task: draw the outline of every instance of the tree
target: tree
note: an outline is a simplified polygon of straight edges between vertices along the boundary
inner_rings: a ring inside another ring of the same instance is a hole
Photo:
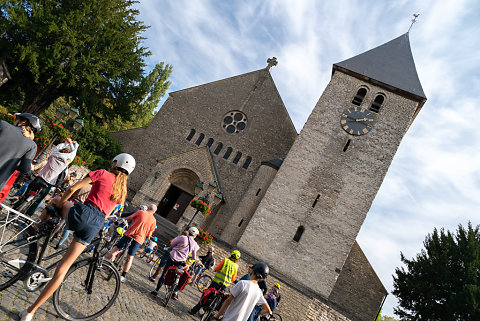
[[[109,169],[112,159],[118,154],[122,152],[122,147],[115,139],[111,137],[109,133],[105,127],[96,123],[94,120],[87,120],[83,128],[77,132],[76,131],[74,138],[79,142],[78,156],[87,163],[84,164],[91,170],[102,169]]]
[[[170,85],[170,81],[168,79],[172,71],[172,66],[168,64],[164,66],[164,62],[162,62],[156,65],[150,73],[141,80],[140,87],[144,89],[144,94],[138,102],[134,102],[132,108],[135,112],[131,115],[130,120],[127,120],[122,117],[118,116],[114,119],[107,122],[106,125],[109,132],[147,126],[151,121],[155,114],[155,111],[161,99],[165,94]]]
[[[101,114],[103,119],[113,118],[117,115],[128,118],[138,106],[132,102],[140,101],[147,89],[142,84],[145,63],[143,59],[151,53],[140,44],[143,39],[140,35],[147,27],[137,20],[138,10],[132,8],[136,1],[128,0],[0,0],[0,56],[4,56],[12,79],[2,86],[1,104],[11,109],[40,114],[57,98],[63,96],[73,99],[76,106],[83,110],[83,114]]]
[[[399,300],[399,306],[393,310],[403,320],[460,320],[464,321],[471,320],[480,320],[480,240],[479,225],[474,230],[470,222],[466,230],[460,224],[455,235],[447,231],[434,229],[433,234],[427,236],[424,242],[424,249],[412,260],[406,259],[402,253],[400,258],[406,267],[397,268],[394,277],[394,289],[393,293]]]

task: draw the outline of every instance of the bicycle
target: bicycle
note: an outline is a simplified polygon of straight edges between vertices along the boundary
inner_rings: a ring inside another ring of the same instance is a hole
[[[221,305],[228,295],[224,286],[223,288],[219,290],[215,289],[211,289],[212,293],[211,291],[209,295],[213,295],[213,298],[211,298],[207,297],[206,302],[207,300],[206,305],[202,306],[203,310],[203,315],[202,313],[201,321],[210,321],[218,310],[220,309]]]
[[[209,276],[205,274],[205,267],[197,263],[194,263],[190,268],[193,277],[197,276],[193,285],[194,286],[201,292],[208,288],[212,281],[212,277]]]
[[[42,178],[37,175],[29,185],[25,193],[29,192],[28,195],[21,196],[19,200],[14,203],[12,207],[16,210],[20,212],[24,212],[28,216],[32,216],[38,206],[45,198],[49,193],[53,185],[47,182]]]
[[[190,278],[190,274],[188,272],[185,268],[185,263],[178,263],[167,268],[165,275],[165,280],[164,284],[166,292],[163,304],[166,308],[170,300],[177,289],[182,291],[188,282]]]
[[[261,316],[259,320],[262,321],[282,321],[282,317],[277,313],[272,313],[274,314],[269,314],[266,316]]]
[[[41,263],[66,253],[67,249],[63,249],[44,257],[51,236],[55,231],[55,226],[58,220],[54,218],[41,224],[37,232],[33,227],[37,222],[33,219],[5,205],[0,203],[0,291],[4,290],[19,281],[23,281],[26,291],[35,291],[41,289],[50,279],[49,272],[59,264],[60,258],[47,267],[42,267]],[[54,308],[61,317],[68,320],[89,320],[94,319],[106,312],[114,303],[119,293],[120,287],[120,276],[114,265],[100,257],[98,249],[104,236],[100,235],[92,243],[95,249],[92,257],[78,259],[70,268],[62,283],[53,295]],[[106,275],[113,271],[114,277],[106,281]],[[38,254],[40,239],[45,238],[40,247],[40,251]],[[90,251],[91,247],[87,247],[84,252]]]

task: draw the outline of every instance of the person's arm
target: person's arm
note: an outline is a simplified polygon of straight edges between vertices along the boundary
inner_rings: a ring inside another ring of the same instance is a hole
[[[134,212],[122,213],[120,216],[120,217],[125,218],[127,218],[137,212],[135,210]]]
[[[32,169],[32,162],[36,153],[37,149],[35,144],[27,153],[26,152],[23,156],[20,161],[20,163],[18,167],[18,171],[22,173],[27,173],[31,171]]]
[[[133,220],[138,217],[138,215],[136,211],[135,213],[126,217],[127,222],[131,222]],[[121,217],[123,217],[122,215]]]
[[[224,262],[225,259],[223,259],[217,266],[215,269],[216,272],[219,272],[223,266]]]
[[[260,311],[260,315],[262,315],[271,314],[272,312],[268,304],[267,303],[263,303],[262,306],[262,310]]]
[[[220,316],[222,316],[228,307],[231,303],[233,301],[234,297],[231,293],[228,298],[225,300],[220,309],[217,313],[214,318],[214,320],[218,320]]]
[[[233,283],[237,278],[237,271],[235,271],[233,275],[231,280],[232,280]]]
[[[65,204],[65,203],[74,193],[74,192],[91,183],[92,182],[91,178],[88,176],[82,180],[74,185],[68,188],[62,196],[58,203],[55,205],[60,208]]]

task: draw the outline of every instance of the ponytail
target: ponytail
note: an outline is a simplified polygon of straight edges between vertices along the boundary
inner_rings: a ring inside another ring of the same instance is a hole
[[[113,185],[112,192],[112,194],[110,198],[111,201],[115,201],[120,204],[124,204],[127,194],[127,181],[128,175],[122,172],[116,168],[115,168],[110,171],[116,176],[115,181]]]

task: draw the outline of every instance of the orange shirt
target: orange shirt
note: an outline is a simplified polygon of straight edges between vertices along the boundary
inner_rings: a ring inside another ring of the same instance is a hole
[[[147,236],[150,236],[155,229],[156,221],[153,215],[153,212],[149,211],[143,211],[139,210],[126,219],[131,221],[130,226],[124,234],[125,235],[132,238],[140,244],[143,244]]]

